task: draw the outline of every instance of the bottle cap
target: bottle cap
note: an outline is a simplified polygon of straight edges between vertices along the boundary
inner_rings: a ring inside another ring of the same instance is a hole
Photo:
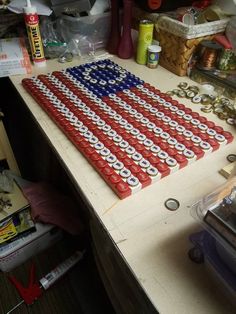
[[[155,45],[150,45],[149,47],[148,45],[148,50],[151,52],[160,52],[162,50],[161,46]]]

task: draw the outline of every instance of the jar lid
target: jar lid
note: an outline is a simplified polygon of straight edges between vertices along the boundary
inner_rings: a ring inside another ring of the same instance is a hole
[[[160,52],[162,50],[161,46],[155,45],[150,45],[149,47],[148,45],[148,50],[151,52]]]

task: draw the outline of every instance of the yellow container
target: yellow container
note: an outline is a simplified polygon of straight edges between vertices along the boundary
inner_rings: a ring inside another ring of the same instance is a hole
[[[141,20],[139,26],[139,33],[137,46],[137,50],[136,61],[137,63],[145,65],[147,62],[147,52],[148,46],[150,46],[152,42],[153,38],[153,33],[154,25],[152,21],[146,20]]]

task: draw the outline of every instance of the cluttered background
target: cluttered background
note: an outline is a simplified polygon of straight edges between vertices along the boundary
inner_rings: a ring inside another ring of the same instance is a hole
[[[195,1],[186,0],[178,1],[154,1],[84,0],[70,1],[62,0],[31,0],[32,5],[36,8],[39,19],[39,25],[44,54],[47,59],[58,59],[58,62],[70,62],[75,56],[86,60],[102,49],[123,59],[134,58],[138,64],[147,66],[154,69],[159,64],[175,74],[182,76],[188,75],[193,80],[201,84],[207,82],[211,84],[211,90],[207,89],[203,94],[210,94],[214,98],[205,97],[199,98],[199,91],[195,90],[191,92],[178,88],[169,94],[181,97],[187,97],[206,106],[204,110],[208,112],[213,111],[222,119],[229,119],[228,122],[234,123],[235,112],[234,108],[236,96],[236,59],[235,55],[236,45],[236,0],[217,0]],[[25,12],[26,1],[2,0],[0,4],[0,60],[0,77],[31,72],[31,63],[27,53],[32,53],[26,30],[25,19]],[[221,94],[231,100],[216,101],[215,96]],[[15,55],[19,55],[19,63],[15,59]]]
[[[95,0],[80,0],[74,1],[58,0],[44,1],[37,0],[27,1],[12,1],[0,1],[0,77],[32,73],[32,64],[43,67],[49,59],[55,59],[60,63],[66,63],[70,68],[70,63],[74,58],[82,59],[86,62],[115,55],[122,59],[134,59],[138,67],[142,67],[144,72],[148,67],[155,73],[160,65],[177,75],[184,78],[175,89],[167,91],[168,95],[188,99],[193,103],[201,105],[201,110],[206,113],[212,112],[220,119],[224,120],[231,125],[235,124],[236,116],[236,0],[172,1]],[[1,238],[2,252],[11,243],[24,233],[28,232],[36,235],[34,222],[30,218],[28,203],[18,191],[24,202],[20,207],[24,209],[17,216],[17,226],[12,220],[10,233]],[[5,218],[14,216],[14,203],[9,205],[8,199],[2,198],[2,219],[5,228]],[[2,258],[2,271],[9,271],[19,263],[19,259],[9,260]],[[188,85],[184,77],[188,76],[199,84]],[[230,198],[235,198],[235,190],[231,190]],[[21,225],[20,221],[28,220],[28,224]],[[50,195],[54,195],[53,191],[46,187]],[[49,237],[49,232],[46,228],[45,236]],[[70,202],[66,201],[66,210]],[[56,204],[57,215],[59,206]],[[215,212],[218,216],[219,207]],[[54,198],[60,200],[59,195]],[[20,219],[24,213],[24,220]],[[80,224],[77,229],[80,233]],[[235,158],[235,153],[230,156]],[[72,217],[70,221],[76,221]],[[13,184],[13,180],[8,181]],[[32,137],[30,133],[30,142]],[[223,204],[225,206],[225,198]]]

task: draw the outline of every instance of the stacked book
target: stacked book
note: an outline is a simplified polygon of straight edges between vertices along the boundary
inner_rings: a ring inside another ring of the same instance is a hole
[[[17,184],[13,180],[11,183],[12,185],[9,193],[3,190],[0,183],[0,247],[1,247],[18,238],[22,236],[30,233],[36,230],[35,224],[31,217],[30,205]],[[4,176],[0,173],[0,177]]]

